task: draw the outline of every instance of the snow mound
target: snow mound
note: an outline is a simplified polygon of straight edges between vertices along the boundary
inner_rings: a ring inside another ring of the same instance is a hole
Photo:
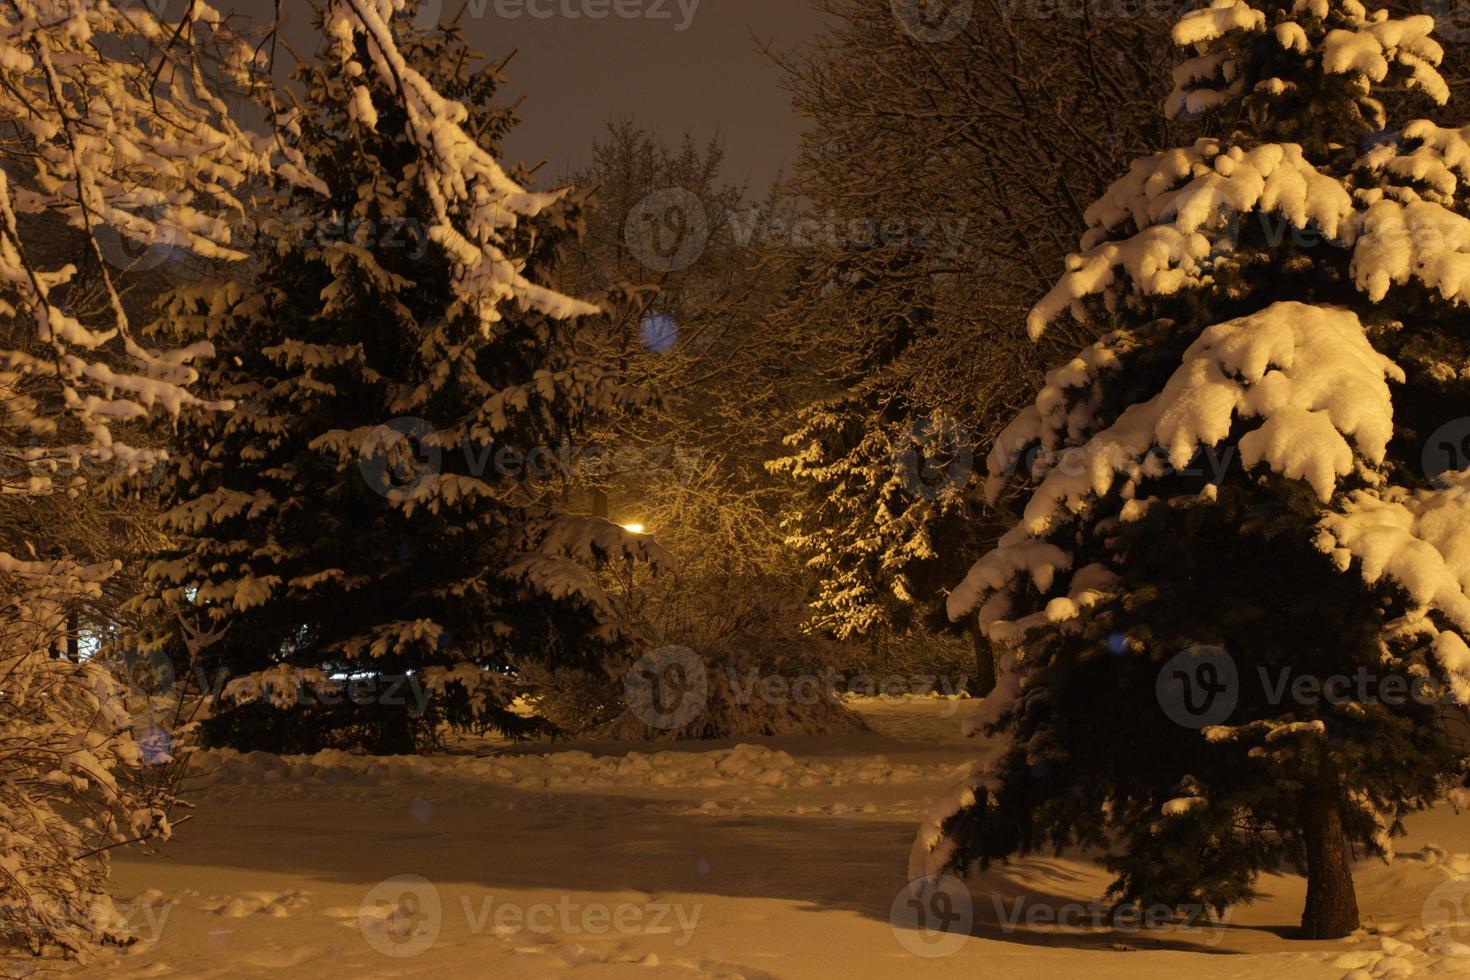
[[[227,918],[243,918],[254,915],[263,915],[274,918],[285,918],[308,904],[307,893],[296,888],[282,892],[260,891],[249,891],[209,898],[202,903],[205,911],[215,916]]]
[[[790,753],[744,742],[733,747],[706,752],[665,751],[599,755],[580,750],[543,754],[510,754],[475,757],[439,756],[374,757],[327,749],[310,756],[283,757],[261,752],[242,753],[231,749],[206,749],[191,757],[191,771],[209,781],[210,791],[266,784],[310,786],[315,797],[332,784],[354,787],[372,786],[396,795],[417,797],[433,786],[449,787],[470,783],[529,790],[592,790],[640,788],[782,789],[818,786],[906,784],[935,778],[933,766],[898,764],[878,755],[821,762],[794,759]]]
[[[1448,904],[1437,903],[1432,893],[1422,925],[1412,927],[1406,923],[1378,923],[1372,930],[1360,929],[1346,940],[1366,947],[1337,955],[1327,965],[1346,970],[1343,980],[1373,980],[1411,976],[1416,974],[1470,976],[1470,947],[1459,941],[1464,933],[1463,912],[1457,914]],[[1448,882],[1470,882],[1470,854],[1450,854],[1432,844],[1422,848],[1419,860],[1445,874]],[[1467,892],[1450,885],[1444,897],[1459,904]],[[1449,911],[1447,919],[1433,914]]]

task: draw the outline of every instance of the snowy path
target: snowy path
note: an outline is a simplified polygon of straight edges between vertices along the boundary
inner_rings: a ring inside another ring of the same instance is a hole
[[[1304,887],[1297,879],[1270,880],[1267,899],[1232,916],[1228,928],[1158,931],[1027,928],[1023,920],[1100,893],[1106,874],[1083,859],[1034,859],[973,882],[975,925],[949,955],[919,958],[925,936],[892,926],[890,912],[904,885],[905,858],[923,808],[944,791],[975,748],[956,736],[955,702],[911,701],[864,704],[876,733],[832,738],[781,738],[742,748],[709,742],[657,755],[604,745],[590,753],[500,748],[497,756],[378,761],[327,755],[289,768],[265,756],[229,762],[192,820],[159,855],[122,854],[115,869],[119,895],[140,896],[133,922],[152,939],[76,975],[106,977],[370,977],[510,976],[812,978],[896,977],[916,970],[953,977],[1342,977],[1360,965],[1378,976],[1395,967],[1442,973],[1470,960],[1421,954],[1422,941],[1386,952],[1377,936],[1346,943],[1297,943],[1279,937],[1298,917]],[[1365,916],[1412,940],[1426,896],[1446,876],[1416,860],[1360,868],[1359,890]],[[1470,849],[1464,818],[1436,811],[1415,826],[1405,848],[1422,846],[1421,834],[1452,851]],[[1001,920],[1019,914],[1023,925],[1007,929]]]

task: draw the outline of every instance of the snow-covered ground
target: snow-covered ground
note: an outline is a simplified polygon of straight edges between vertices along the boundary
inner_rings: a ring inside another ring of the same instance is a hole
[[[1411,821],[1396,864],[1361,864],[1357,881],[1364,918],[1376,931],[1342,942],[1298,942],[1286,938],[1300,914],[1304,884],[1290,876],[1265,881],[1266,898],[1221,922],[1140,930],[1128,922],[1102,922],[1087,904],[1106,885],[1107,874],[1083,855],[1029,859],[972,879],[968,895],[934,908],[934,923],[975,921],[966,929],[918,931],[904,892],[906,856],[923,811],[952,784],[978,747],[956,734],[973,701],[876,699],[856,704],[875,729],[867,734],[691,744],[664,751],[623,744],[516,746],[481,741],[433,758],[380,760],[326,752],[306,761],[217,753],[202,759],[215,772],[193,816],[160,853],[120,853],[114,878],[143,942],[73,973],[101,977],[410,977],[509,976],[812,978],[894,977],[916,970],[940,977],[1327,977],[1470,973],[1470,949],[1456,946],[1470,920],[1470,880],[1462,887],[1451,874],[1469,868],[1470,822],[1444,808]],[[1459,930],[1424,930],[1445,915],[1458,916]],[[42,964],[9,959],[9,971],[24,975]]]

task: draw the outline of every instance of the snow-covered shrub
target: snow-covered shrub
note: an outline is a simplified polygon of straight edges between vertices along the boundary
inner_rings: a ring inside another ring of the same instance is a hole
[[[607,317],[579,337],[590,354],[657,392],[659,400],[635,415],[614,416],[583,437],[590,450],[581,474],[591,488],[605,493],[612,518],[641,526],[676,559],[672,574],[652,576],[616,565],[603,576],[604,588],[627,609],[643,640],[625,660],[593,675],[573,669],[534,678],[539,703],[573,731],[592,728],[639,738],[645,730],[634,713],[607,727],[608,713],[623,711],[625,673],[635,658],[668,645],[686,646],[711,660],[743,667],[821,671],[839,645],[802,632],[807,588],[800,557],[786,547],[775,515],[783,492],[762,464],[776,446],[790,396],[772,391],[771,378],[786,375],[808,341],[778,328],[765,315],[775,303],[784,272],[761,264],[761,242],[734,229],[769,226],[783,199],[778,192],[757,203],[720,179],[722,151],[717,142],[701,147],[688,137],[671,146],[632,122],[613,124],[591,149],[591,165],[573,175],[577,185],[593,187],[586,211],[587,230],[559,272],[582,295],[606,296]],[[698,236],[700,248],[674,269],[657,269],[656,248],[628,247],[629,216],[659,201],[687,208],[691,224],[681,246]],[[751,707],[740,717],[719,709],[690,737],[829,727],[825,720]]]
[[[125,925],[103,890],[108,850],[126,841],[167,837],[166,798],[136,782],[143,753],[132,737],[124,692],[100,665],[76,662],[73,618],[97,600],[114,563],[94,554],[81,561],[66,553],[78,539],[45,520],[62,499],[89,499],[99,485],[136,474],[164,458],[160,449],[135,440],[138,420],[213,407],[188,391],[208,344],[153,349],[138,342],[121,295],[126,243],[227,261],[245,257],[232,238],[245,183],[270,169],[271,145],[239,130],[201,64],[216,66],[226,84],[255,87],[252,46],[230,35],[220,14],[205,2],[190,3],[184,23],[164,23],[144,5],[96,0],[15,0],[0,10],[0,112],[8,126],[0,152],[0,510],[0,811],[0,930],[33,952],[83,957],[94,943],[126,941]]]
[[[642,577],[630,569],[610,586],[638,626],[643,641],[597,691],[594,703],[613,697],[626,704],[628,673],[644,655],[673,646],[697,652],[709,679],[703,707],[696,716],[672,728],[651,727],[635,705],[598,730],[600,734],[625,739],[712,738],[796,733],[817,734],[862,730],[863,722],[834,697],[764,699],[746,692],[751,677],[822,678],[838,663],[842,645],[802,630],[807,593],[801,569],[784,546],[769,485],[750,487],[732,473],[724,460],[712,458],[693,463],[677,480],[648,481],[637,507],[652,536],[675,558],[672,573]]]
[[[1092,199],[1159,129],[1158,102],[1168,90],[1168,9],[1142,4],[1125,16],[1081,16],[1096,9],[1082,1],[1065,9],[995,0],[966,0],[972,28],[937,44],[896,29],[892,0],[822,0],[829,19],[822,43],[778,56],[798,112],[812,123],[793,168],[815,232],[781,242],[777,255],[798,264],[802,274],[778,296],[777,330],[810,343],[808,392],[783,380],[782,393],[804,406],[779,429],[788,439],[772,465],[791,485],[786,527],[816,580],[812,625],[883,648],[922,644],[937,630],[944,597],[976,553],[991,546],[1008,523],[973,492],[985,447],[1034,388],[1050,359],[1070,354],[1086,331],[1057,330],[1033,346],[1014,327],[1071,247],[1079,202]],[[991,647],[971,627],[964,671],[983,692],[995,682]],[[936,138],[930,130],[934,117],[965,118],[964,129]]]
[[[802,673],[797,665],[765,666],[759,658],[745,657],[735,661],[706,661],[704,677],[697,690],[684,695],[693,698],[673,713],[625,681],[619,686],[628,708],[610,722],[594,730],[596,737],[632,741],[665,741],[706,740],[798,734],[806,735],[837,734],[866,731],[867,723],[834,694],[822,686],[826,676],[821,668]]]
[[[917,628],[906,632],[882,635],[878,643],[848,644],[838,664],[845,674],[881,677],[887,674],[912,675],[929,675],[959,683],[962,677],[966,688],[976,679],[973,643],[969,637]]]
[[[618,678],[601,669],[570,668],[554,669],[532,662],[521,664],[520,673],[530,693],[537,713],[564,735],[573,736],[597,729],[620,715],[624,709],[621,684]]]
[[[66,612],[76,600],[95,595],[112,566],[85,568],[62,562],[24,562],[0,554],[0,784],[0,936],[37,954],[53,949],[79,956],[94,944],[128,942],[127,924],[106,891],[108,850],[125,842],[167,838],[170,828],[165,810],[136,793],[134,783],[144,765],[143,752],[133,738],[124,692],[116,678],[97,664],[72,662],[58,655],[67,640]]]

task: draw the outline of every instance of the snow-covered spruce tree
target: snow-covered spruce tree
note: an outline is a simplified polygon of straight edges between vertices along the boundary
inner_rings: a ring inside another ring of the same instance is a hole
[[[251,282],[203,283],[175,294],[158,326],[172,336],[210,338],[222,352],[204,378],[203,388],[238,405],[234,414],[185,427],[178,468],[165,483],[166,523],[179,545],[151,568],[164,605],[192,604],[227,633],[212,649],[206,677],[229,679],[205,731],[217,743],[290,751],[357,745],[383,753],[410,752],[435,740],[441,722],[521,733],[541,727],[508,708],[514,694],[507,673],[520,655],[551,664],[597,664],[630,638],[616,609],[588,570],[600,562],[661,560],[657,546],[610,523],[561,511],[561,453],[584,425],[634,398],[611,373],[575,353],[571,332],[597,309],[535,284],[576,219],[560,193],[527,192],[496,161],[495,146],[512,117],[491,103],[502,78],[467,48],[455,27],[418,31],[412,7],[386,0],[332,0],[316,20],[326,39],[320,59],[301,66],[299,108],[288,124],[319,186],[291,189],[264,231],[276,241]]]
[[[139,344],[128,320],[122,277],[105,261],[118,242],[170,247],[216,261],[243,258],[230,239],[242,184],[268,166],[260,142],[237,128],[198,66],[207,58],[248,86],[256,65],[251,46],[230,38],[220,15],[205,2],[191,4],[185,22],[165,23],[137,3],[14,0],[0,8],[0,113],[8,125],[0,149],[0,529],[0,894],[0,946],[83,958],[96,943],[128,941],[127,924],[106,892],[107,853],[127,841],[168,837],[167,800],[139,795],[136,780],[142,760],[120,685],[100,665],[66,658],[72,615],[97,598],[116,563],[80,560],[68,551],[71,535],[35,518],[56,511],[63,497],[87,508],[99,484],[153,465],[161,454],[141,446],[136,422],[151,415],[176,416],[209,407],[188,390],[207,344],[159,350]]]
[[[1292,866],[1308,877],[1302,936],[1339,937],[1359,925],[1350,855],[1389,856],[1403,816],[1458,791],[1466,766],[1453,726],[1470,700],[1470,473],[1455,468],[1431,481],[1419,468],[1434,429],[1466,412],[1470,365],[1470,131],[1388,119],[1381,98],[1446,100],[1429,17],[1391,18],[1351,0],[1218,0],[1181,18],[1172,36],[1195,55],[1177,68],[1168,113],[1199,116],[1215,137],[1137,161],[1086,214],[1090,227],[1063,277],[1028,318],[1033,337],[1067,316],[1113,329],[1051,375],[1035,402],[1005,431],[989,461],[991,494],[1019,484],[1024,516],[950,596],[951,616],[972,616],[1006,649],[1000,686],[973,723],[1002,739],[1001,750],[926,823],[912,855],[916,875],[1072,844],[1109,847],[1116,900],[1218,907],[1250,899],[1260,872]]]

